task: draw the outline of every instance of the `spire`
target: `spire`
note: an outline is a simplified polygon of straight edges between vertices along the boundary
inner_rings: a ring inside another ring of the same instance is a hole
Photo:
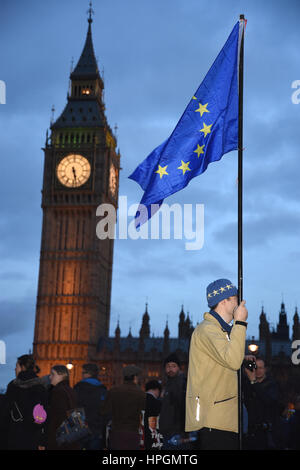
[[[119,324],[119,317],[118,320],[117,326],[115,330],[115,336],[114,347],[114,351],[118,354],[120,351],[120,338],[121,332]]]
[[[178,337],[180,338],[184,338],[186,335],[186,323],[184,310],[184,306],[182,305],[181,311],[179,315],[178,332]]]
[[[181,310],[179,317],[181,321],[184,321],[185,317],[184,308],[183,304]]]
[[[118,318],[117,326],[115,330],[115,337],[120,338],[120,334],[121,332],[119,324],[119,320]]]
[[[99,71],[95,55],[94,50],[92,39],[92,35],[91,26],[93,20],[92,17],[93,12],[90,1],[90,7],[88,11],[89,15],[88,20],[88,28],[87,35],[84,47],[78,62],[76,66],[71,74],[70,79],[95,78],[99,76]]]
[[[287,322],[287,315],[285,309],[285,305],[283,300],[282,298],[281,309],[279,315],[279,322],[277,325],[277,335],[278,339],[287,340],[289,339],[289,326]]]
[[[293,330],[292,338],[293,342],[295,340],[299,340],[300,338],[300,328],[299,317],[297,307],[296,305],[295,312],[295,313],[293,317],[293,325],[292,332]]]
[[[145,313],[144,313],[142,321],[142,325],[140,331],[140,337],[149,338],[150,336],[150,322],[149,324],[150,318],[148,312],[148,303],[146,303]]]
[[[266,314],[264,310],[264,306],[262,304],[262,307],[260,317],[260,322],[263,323],[267,322],[267,319]]]
[[[169,334],[170,334],[168,326],[168,319],[166,322],[166,326],[164,332],[164,338],[167,339],[169,338]]]
[[[89,4],[89,8],[88,12],[89,16],[88,20],[89,24],[91,24],[93,20],[92,19],[92,15],[94,14],[94,10],[92,8],[92,2],[91,0]]]
[[[163,354],[165,358],[168,354],[169,354],[170,350],[169,336],[170,334],[168,326],[168,321],[167,319],[166,326],[164,332],[163,349]]]
[[[88,30],[84,47],[76,67],[70,72],[70,79],[67,105],[58,119],[54,123],[52,118],[50,127],[52,131],[58,129],[64,128],[93,127],[107,127],[106,117],[104,113],[103,94],[104,84],[99,72],[93,46],[91,26],[92,22],[92,9],[90,4],[88,23]]]
[[[259,339],[262,340],[266,340],[268,337],[269,339],[270,332],[269,323],[267,320],[266,314],[264,310],[264,306],[262,304],[262,308],[260,316],[259,331]]]

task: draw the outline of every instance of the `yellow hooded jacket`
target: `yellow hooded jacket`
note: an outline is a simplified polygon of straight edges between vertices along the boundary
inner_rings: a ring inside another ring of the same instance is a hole
[[[234,323],[229,337],[227,333],[222,328],[218,320],[209,313],[205,313],[203,321],[197,326],[192,335],[190,346],[186,401],[186,432],[199,430],[204,427],[234,432],[238,433],[238,383],[237,372],[240,368],[244,358],[245,352],[246,326]]]

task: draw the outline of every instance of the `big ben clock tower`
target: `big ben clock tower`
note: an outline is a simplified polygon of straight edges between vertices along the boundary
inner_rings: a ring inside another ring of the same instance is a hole
[[[102,94],[104,86],[100,75],[95,57],[92,39],[92,11],[90,7],[87,36],[82,53],[76,66],[70,74],[70,88],[66,105],[61,115],[51,126],[51,136],[46,138],[42,198],[43,218],[35,328],[33,351],[42,373],[48,374],[52,365],[57,363],[66,364],[71,361],[75,367],[76,378],[80,378],[80,364],[93,359],[99,337],[108,336],[109,330],[111,287],[113,256],[113,239],[98,240],[96,233],[96,208],[103,203],[111,203],[117,208],[120,156],[116,149],[116,140],[106,120]]]

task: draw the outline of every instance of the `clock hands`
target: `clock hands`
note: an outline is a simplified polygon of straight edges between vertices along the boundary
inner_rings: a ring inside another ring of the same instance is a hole
[[[72,170],[74,177],[74,184],[76,184],[76,170],[74,166],[72,166]]]

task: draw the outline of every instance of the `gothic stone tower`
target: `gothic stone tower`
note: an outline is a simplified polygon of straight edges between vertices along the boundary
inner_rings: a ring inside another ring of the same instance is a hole
[[[113,240],[108,238],[103,240],[98,239],[96,233],[96,208],[103,203],[111,203],[117,208],[120,155],[116,150],[116,140],[106,120],[102,95],[104,85],[98,69],[93,47],[91,27],[92,20],[90,8],[88,23],[88,30],[84,48],[77,64],[70,76],[70,87],[66,106],[59,118],[51,126],[51,136],[46,138],[42,198],[43,218],[35,329],[33,351],[42,373],[47,374],[55,363],[66,364],[71,360],[76,366],[76,378],[80,376],[80,364],[93,358],[99,337],[108,336],[109,328],[111,287],[113,256]]]

